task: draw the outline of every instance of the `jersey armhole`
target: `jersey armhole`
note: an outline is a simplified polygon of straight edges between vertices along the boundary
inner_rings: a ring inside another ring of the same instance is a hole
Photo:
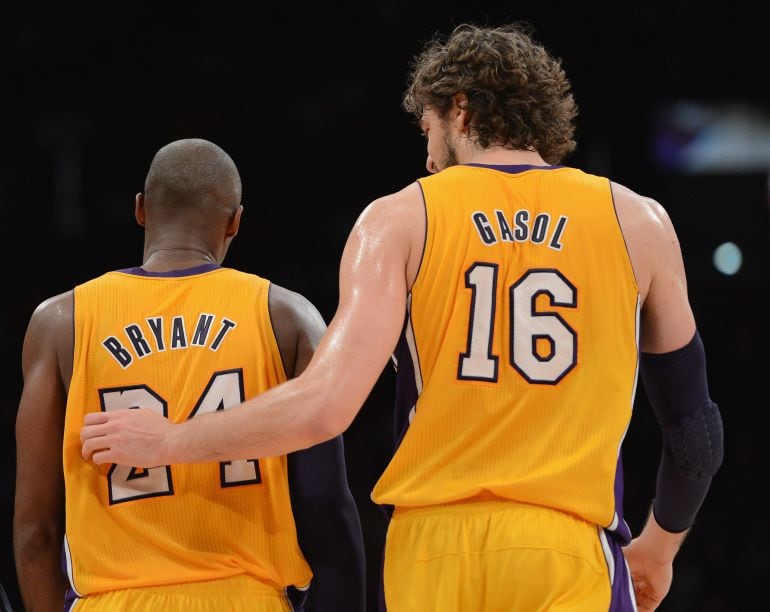
[[[268,340],[271,356],[273,360],[277,365],[280,381],[282,383],[289,380],[285,368],[274,326],[270,309],[269,298],[270,290],[273,285],[271,281],[264,279],[266,286],[263,301],[259,306],[265,310],[266,318],[260,312],[258,315],[262,321],[267,320],[269,331],[265,334]]]
[[[624,251],[626,264],[631,277],[633,280],[633,284],[637,294],[637,298],[640,295],[638,282],[629,251],[627,242],[620,223],[611,180],[607,178],[607,183],[609,191],[610,199],[615,217],[617,231],[620,236]]]
[[[79,365],[81,353],[85,350],[84,344],[81,337],[82,335],[81,331],[84,326],[82,320],[84,314],[80,312],[80,307],[81,301],[79,298],[83,290],[81,285],[77,285],[72,289],[72,365],[69,380],[66,385],[66,392],[67,400],[65,403],[65,413],[73,381],[76,379],[76,375],[79,371]]]
[[[422,276],[423,265],[425,260],[428,240],[428,227],[429,219],[427,202],[421,181],[418,178],[417,182],[422,200],[423,206],[424,222],[425,220],[424,229],[423,246],[414,281],[409,289],[409,294],[411,294],[420,281]]]

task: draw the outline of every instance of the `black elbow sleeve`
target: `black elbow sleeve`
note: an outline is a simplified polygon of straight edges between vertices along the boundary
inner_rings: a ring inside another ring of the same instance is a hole
[[[723,429],[719,408],[709,397],[706,373],[705,352],[698,332],[683,348],[664,354],[641,354],[640,371],[649,400],[660,424],[663,436],[663,453],[658,474],[655,504],[653,510],[656,520],[663,528],[673,532],[682,531],[690,527],[705,497],[713,477],[723,461]]]
[[[694,408],[691,414],[663,427],[664,451],[669,455],[684,477],[696,481],[712,477],[717,471],[723,460],[723,426],[717,405],[710,400]]]

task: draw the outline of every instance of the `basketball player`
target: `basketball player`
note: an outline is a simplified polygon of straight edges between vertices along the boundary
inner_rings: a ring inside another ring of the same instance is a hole
[[[142,194],[136,196],[136,220],[146,229],[143,266],[108,273],[43,303],[31,318],[23,352],[24,388],[17,420],[18,466],[15,524],[16,559],[23,597],[28,610],[57,610],[65,606],[74,610],[263,611],[301,610],[308,588],[314,589],[315,610],[364,610],[363,535],[347,482],[341,437],[290,455],[256,455],[239,460],[144,469],[120,466],[100,469],[81,458],[79,433],[84,414],[148,406],[174,421],[196,420],[206,414],[229,409],[303,371],[326,327],[316,309],[303,297],[258,277],[220,266],[241,221],[241,181],[233,161],[222,149],[206,140],[173,141],[154,156]],[[59,566],[62,545],[68,583]]]
[[[153,410],[90,414],[85,418],[83,454],[97,463],[150,466],[272,455],[308,447],[347,429],[394,349],[398,368],[397,412],[402,434],[395,455],[372,491],[375,501],[395,508],[387,535],[384,570],[385,598],[389,611],[621,611],[654,609],[669,590],[675,554],[702,503],[722,457],[722,421],[707,389],[704,351],[688,300],[682,256],[669,217],[659,204],[609,180],[558,164],[572,149],[576,106],[560,63],[519,27],[486,28],[462,25],[445,40],[434,40],[416,59],[404,103],[418,118],[427,142],[429,176],[368,206],[351,232],[341,260],[339,309],[303,375],[224,413],[173,425]],[[630,421],[638,368],[662,428],[664,447],[653,510],[643,531],[634,541],[623,519],[620,447]]]

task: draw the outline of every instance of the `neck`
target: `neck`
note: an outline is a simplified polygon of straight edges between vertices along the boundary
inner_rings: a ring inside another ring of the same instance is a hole
[[[455,140],[455,154],[459,163],[464,164],[487,164],[497,166],[547,166],[548,164],[535,149],[531,151],[524,149],[508,149],[499,145],[494,145],[487,147],[481,147],[469,137],[465,137]]]
[[[494,165],[527,165],[542,166],[549,165],[543,159],[537,151],[533,151],[516,149],[508,149],[501,146],[493,146],[486,148],[480,148],[472,145],[465,148],[464,154],[459,161],[464,164],[471,163],[476,163]]]
[[[142,267],[149,272],[167,272],[171,270],[182,270],[208,263],[221,263],[224,254],[217,252],[212,241],[205,236],[188,228],[168,227],[159,228],[154,227],[145,229],[144,242],[144,257],[142,261]]]
[[[175,249],[157,249],[152,252],[145,255],[142,265],[143,269],[149,272],[167,272],[173,270],[178,270],[196,267],[203,264],[213,263],[216,264],[220,263],[208,253],[191,251],[187,249],[173,250]]]

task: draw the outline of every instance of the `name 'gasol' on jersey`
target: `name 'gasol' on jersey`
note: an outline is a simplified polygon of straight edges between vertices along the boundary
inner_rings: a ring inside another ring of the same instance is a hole
[[[485,245],[489,246],[502,242],[530,242],[537,245],[547,243],[548,247],[557,251],[562,249],[562,239],[569,217],[561,215],[556,222],[552,222],[551,214],[541,213],[533,217],[529,210],[523,209],[516,211],[509,222],[504,212],[496,209],[494,213],[495,225],[491,222],[487,213],[477,210],[472,213],[471,218],[481,240]]]
[[[396,453],[372,492],[374,502],[397,507],[425,507],[493,495],[501,499],[521,500],[583,519],[597,537],[594,525],[600,525],[624,543],[631,540],[615,485],[622,482],[618,449],[630,421],[636,380],[639,292],[617,218],[609,180],[563,166],[472,166],[458,164],[419,180],[426,211],[425,244],[420,269],[411,290],[404,330],[397,348],[399,394],[395,408],[400,441]],[[617,568],[625,567],[621,554]]]
[[[216,352],[227,335],[237,324],[229,318],[207,313],[200,313],[197,319],[187,324],[184,317],[180,315],[151,317],[146,319],[143,326],[135,322],[124,326],[121,332],[109,336],[102,341],[102,345],[124,370],[134,362],[135,358],[141,359],[155,352],[161,352],[169,348],[173,350],[191,347],[206,347]],[[128,341],[121,342],[119,336],[124,336]],[[187,329],[192,330],[188,335]],[[128,349],[129,345],[133,352]]]

